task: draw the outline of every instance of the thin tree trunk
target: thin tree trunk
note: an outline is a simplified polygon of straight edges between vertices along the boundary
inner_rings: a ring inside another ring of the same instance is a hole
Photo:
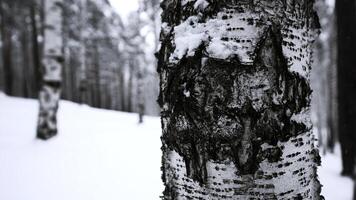
[[[34,72],[35,76],[34,81],[34,88],[36,92],[39,91],[41,83],[41,73],[40,50],[38,42],[38,37],[39,37],[37,21],[36,16],[37,16],[38,8],[37,10],[37,1],[35,1],[36,3],[30,5],[31,27],[32,25],[32,42],[33,50],[32,48],[33,58]]]
[[[22,68],[23,66],[23,93],[23,97],[27,98],[30,97],[31,97],[31,84],[30,79],[31,81],[30,63],[30,59],[28,51],[29,47],[28,33],[28,26],[26,21],[24,19],[23,21],[23,25],[24,23],[25,27],[21,32],[21,45],[23,57]]]
[[[87,90],[86,71],[86,46],[84,32],[85,34],[85,26],[87,22],[86,17],[85,19],[86,11],[86,0],[80,0],[80,39],[79,37],[80,43],[80,50],[79,55],[80,57],[79,62],[80,60],[79,77],[79,103],[83,103],[87,101]]]
[[[12,59],[12,53],[13,49],[12,36],[13,20],[9,17],[7,12],[11,12],[12,10],[11,6],[7,4],[7,7],[5,11],[4,5],[5,7],[5,3],[1,1],[0,8],[0,12],[2,23],[1,21],[2,27],[1,26],[2,36],[2,47],[3,65],[4,87],[4,92],[9,95],[13,95],[13,84],[12,86],[13,81],[12,64],[13,66]]]
[[[338,140],[338,122],[337,99],[338,94],[337,87],[337,74],[336,53],[337,51],[333,47],[337,46],[336,43],[336,21],[334,16],[331,23],[331,27],[328,28],[330,35],[329,41],[330,61],[330,65],[328,69],[328,83],[329,99],[327,111],[328,113],[327,122],[329,133],[329,135],[327,145],[329,151],[333,153],[335,148],[336,141]]]
[[[163,15],[162,46],[158,56],[159,60],[160,85],[161,91],[159,101],[162,108],[163,146],[162,175],[165,188],[163,200],[198,199],[323,199],[320,195],[320,184],[317,178],[316,170],[320,157],[314,143],[310,118],[310,99],[311,92],[309,80],[311,64],[311,46],[317,34],[318,25],[317,18],[313,9],[313,1],[306,0],[270,1],[265,0],[251,1],[220,0],[204,1],[163,0]]]
[[[76,56],[72,56],[69,63],[68,68],[69,66],[69,77],[68,77],[70,80],[70,91],[71,101],[76,102],[78,102],[78,95],[77,91],[78,87],[77,81],[76,81],[78,77],[78,71],[80,66],[78,66],[79,64],[78,60],[79,54],[76,54],[79,49],[71,47],[69,50],[70,54],[74,55],[78,55],[78,57]]]
[[[126,85],[125,83],[124,70],[121,68],[119,71],[118,77],[119,75],[119,81],[120,83],[119,88],[121,92],[121,108],[119,108],[123,111],[126,111],[126,104],[127,106],[126,99],[126,92],[125,88],[126,89],[125,85]]]
[[[128,112],[133,112],[132,104],[133,98],[133,86],[134,70],[135,65],[134,67],[134,65],[133,58],[129,58],[129,72],[128,89],[128,93],[127,97],[128,95],[127,106]]]
[[[1,6],[2,8],[2,1],[0,0],[0,41],[3,42],[3,30],[2,32],[3,26],[3,16],[4,18],[2,11],[3,13]],[[0,48],[0,74],[4,74],[3,73],[3,53],[2,55],[3,49],[3,45],[1,45]],[[4,91],[4,77],[1,75],[0,76],[0,90],[3,91]]]
[[[100,40],[96,40],[94,43],[94,75],[95,79],[94,92],[94,106],[98,108],[100,108],[102,103],[101,102],[101,92],[100,87],[101,89],[101,85],[100,64],[100,53],[98,47],[98,41]]]
[[[139,121],[140,124],[143,123],[144,112],[145,110],[144,92],[144,79],[142,69],[143,71],[142,67],[138,67],[139,72],[138,70],[137,81],[137,95],[138,99],[137,104],[138,102]]]
[[[63,59],[63,55],[62,48],[63,44],[62,37],[62,15],[61,0],[46,0],[45,5],[45,10],[46,14],[45,21],[44,40],[43,75],[43,81],[39,96],[40,108],[38,124],[37,135],[38,139],[49,139],[57,134],[57,113],[60,96],[62,76],[61,78]]]
[[[354,189],[353,200],[356,200],[356,182],[354,177]]]
[[[336,0],[336,6],[338,33],[338,65],[338,70],[339,114],[339,137],[341,145],[343,168],[342,175],[352,176],[355,164],[355,159],[356,125],[355,121],[356,117],[356,93],[353,91],[356,91],[356,69],[355,65],[356,61],[355,51],[356,47],[356,6],[354,0]]]

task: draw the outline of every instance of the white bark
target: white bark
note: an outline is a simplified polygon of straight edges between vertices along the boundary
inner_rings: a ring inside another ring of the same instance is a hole
[[[246,1],[225,0],[221,1],[189,0],[166,1],[162,4],[164,8],[159,70],[161,77],[161,91],[160,102],[162,107],[163,145],[163,180],[166,187],[164,199],[175,200],[194,199],[321,199],[320,186],[316,172],[319,156],[314,144],[310,119],[310,94],[311,46],[317,32],[317,24],[311,1],[270,1],[264,0]]]
[[[38,138],[47,139],[57,134],[57,121],[56,117],[60,95],[60,89],[62,78],[62,70],[63,56],[62,47],[63,43],[62,36],[62,12],[61,8],[62,0],[45,0],[45,20],[44,43],[43,71],[42,87],[39,94],[40,110],[38,124]]]

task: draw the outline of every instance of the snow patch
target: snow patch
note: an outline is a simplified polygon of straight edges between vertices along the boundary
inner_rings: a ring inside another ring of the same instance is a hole
[[[175,49],[170,58],[170,62],[175,64],[179,62],[179,60],[185,56],[194,56],[197,48],[203,43],[207,44],[207,49],[209,56],[214,58],[225,59],[233,55],[237,55],[242,63],[253,63],[254,57],[253,53],[257,44],[259,39],[265,30],[266,29],[249,24],[246,18],[257,18],[254,13],[230,14],[238,11],[227,9],[217,14],[217,18],[209,19],[204,23],[200,22],[200,17],[196,16],[189,17],[187,20],[174,28],[174,33],[175,37],[174,41]],[[231,16],[229,19],[228,15]]]
[[[197,10],[204,10],[209,6],[209,2],[208,2],[205,0],[197,0],[195,4],[194,3],[194,8]]]
[[[34,200],[85,200],[96,200],[100,199],[111,200],[123,199],[136,200],[149,200],[159,199],[163,190],[160,168],[161,164],[161,143],[160,139],[161,129],[159,117],[146,117],[146,123],[137,127],[138,114],[133,114],[97,109],[72,103],[61,100],[59,112],[59,135],[48,142],[35,141],[35,132],[38,110],[38,101],[19,98],[9,97],[0,92],[0,189],[0,199],[9,200],[21,200],[25,199]],[[323,186],[322,193],[326,199],[348,200],[352,199],[353,183],[351,179],[340,176],[341,168],[341,153],[338,145],[335,154],[322,155],[322,165],[319,171],[320,180]],[[172,162],[177,162],[184,166],[182,159],[175,151],[171,153]],[[235,171],[225,171],[220,177],[226,179],[235,175]],[[208,161],[208,166],[220,166]],[[180,176],[185,176],[185,171],[181,171]],[[228,169],[233,169],[234,164],[232,163]],[[265,143],[262,148],[269,148]],[[214,174],[214,171],[209,171],[208,174]],[[295,116],[296,121],[301,118]],[[193,182],[188,184],[196,186]],[[139,187],[141,192],[136,192]]]
[[[308,109],[303,109],[300,113],[294,114],[292,115],[291,120],[296,122],[299,123],[305,124],[308,128],[312,128],[312,123],[309,116],[310,116],[310,110]]]
[[[185,97],[189,98],[190,96],[190,91],[184,90],[184,93]]]
[[[195,1],[196,0],[182,0],[181,3],[182,6],[185,6],[187,3]]]
[[[161,27],[162,31],[164,34],[168,34],[171,30],[171,27],[167,24],[169,23],[163,22],[165,23],[162,23]]]
[[[161,144],[160,138],[161,134],[160,121],[158,117],[145,117],[145,123],[138,126],[138,115],[120,112],[97,109],[72,103],[65,101],[61,101],[58,116],[59,135],[46,142],[35,140],[38,111],[38,101],[19,98],[7,97],[0,92],[0,200],[119,200],[152,200],[159,199],[164,188],[161,179],[161,152],[160,148]]]
[[[210,43],[207,49],[208,53],[222,59],[226,59],[232,54],[231,47],[232,46],[234,45],[239,46],[239,44],[229,43],[224,42],[220,39],[216,38],[214,38]]]
[[[189,18],[183,23],[180,25],[175,27],[174,31],[175,37],[175,44],[176,48],[173,55],[170,58],[171,61],[174,62],[174,60],[179,60],[185,56],[185,55],[190,56],[194,56],[195,54],[196,49],[199,47],[202,42],[207,40],[208,38],[207,34],[206,34],[202,28],[201,24],[197,23],[199,19],[199,18],[194,16]]]

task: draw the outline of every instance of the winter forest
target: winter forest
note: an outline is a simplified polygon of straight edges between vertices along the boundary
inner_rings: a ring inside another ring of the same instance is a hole
[[[0,0],[0,200],[192,200],[243,200],[247,199],[276,200],[356,200],[356,48],[356,0],[89,0]]]

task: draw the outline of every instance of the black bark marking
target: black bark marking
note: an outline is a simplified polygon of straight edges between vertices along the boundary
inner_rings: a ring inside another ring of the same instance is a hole
[[[61,88],[61,83],[62,85],[61,81],[44,81],[43,85],[44,84],[46,86],[52,87],[53,88],[57,90]]]
[[[199,48],[193,57],[184,57],[175,68],[167,68],[168,74],[167,86],[163,91],[165,97],[164,101],[170,106],[167,113],[163,112],[161,117],[170,119],[162,138],[165,145],[180,154],[184,159],[188,176],[201,184],[206,183],[207,177],[206,162],[210,160],[214,161],[233,160],[241,175],[255,173],[261,161],[266,159],[271,162],[276,162],[280,160],[283,151],[278,148],[273,148],[262,151],[261,144],[266,143],[276,146],[279,141],[283,142],[287,141],[292,137],[309,131],[305,125],[291,120],[292,115],[301,112],[303,108],[308,107],[310,103],[309,98],[311,91],[305,79],[295,73],[289,72],[287,62],[282,51],[282,37],[278,27],[272,25],[263,36],[255,52],[255,60],[253,65],[245,65],[240,63],[237,57],[232,57],[228,60],[221,60],[207,57],[204,45]],[[191,91],[189,98],[183,94],[185,90]],[[274,96],[280,96],[279,102],[274,102]],[[161,104],[163,107],[163,100],[161,95]],[[252,93],[257,94],[255,99]],[[201,62],[204,58],[207,62]]]

